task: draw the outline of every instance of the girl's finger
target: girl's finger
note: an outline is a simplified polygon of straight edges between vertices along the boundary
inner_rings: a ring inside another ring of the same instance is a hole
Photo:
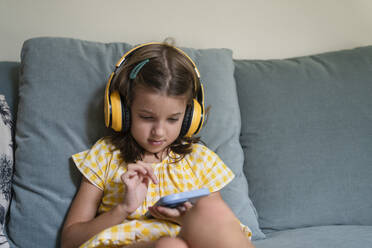
[[[186,207],[183,205],[181,205],[176,208],[182,213],[187,211]]]
[[[151,167],[151,171],[148,170],[148,175],[154,184],[158,184],[158,180],[153,171]]]
[[[129,164],[127,168],[128,168],[127,171],[136,171],[144,175],[148,174],[147,173],[147,171],[143,166],[135,164]]]
[[[151,165],[151,164],[140,161],[136,162],[144,167],[143,168],[146,170],[147,173],[146,173],[150,178],[153,182],[153,183],[158,184],[158,182],[157,178],[154,173],[154,171]]]
[[[151,215],[155,218],[159,219],[163,218],[157,211],[155,207],[149,207],[149,209],[148,209]]]
[[[121,177],[122,180],[125,181],[132,178],[133,177],[139,174],[135,171],[128,171],[124,173]]]
[[[183,204],[183,205],[186,209],[187,210],[191,209],[193,206],[191,202],[188,201]]]
[[[142,168],[146,171],[146,175],[148,175],[151,180],[152,180],[155,185],[156,183],[157,185],[158,181],[155,175],[152,167],[150,163],[146,163],[142,161],[137,161],[137,164],[141,166],[142,166]]]
[[[159,206],[157,206],[156,209],[160,214],[167,218],[173,218],[178,217],[182,214],[181,213],[177,208],[170,208]]]
[[[154,174],[153,169],[151,166],[151,164],[140,161],[136,161],[138,162],[135,164],[129,164],[128,166],[128,170],[132,170],[139,171],[141,174],[146,175],[156,184],[159,182]]]

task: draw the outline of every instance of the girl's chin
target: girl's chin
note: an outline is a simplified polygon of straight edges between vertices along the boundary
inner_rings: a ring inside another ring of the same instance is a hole
[[[168,146],[164,145],[163,146],[157,147],[152,146],[148,146],[144,149],[148,152],[146,153],[153,154],[158,154],[158,155],[162,154],[166,151]]]

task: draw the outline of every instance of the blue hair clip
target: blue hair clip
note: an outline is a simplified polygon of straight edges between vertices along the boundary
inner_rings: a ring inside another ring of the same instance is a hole
[[[146,59],[142,61],[135,66],[130,73],[129,78],[131,79],[135,79],[137,75],[144,65],[148,63],[149,61],[149,59]]]

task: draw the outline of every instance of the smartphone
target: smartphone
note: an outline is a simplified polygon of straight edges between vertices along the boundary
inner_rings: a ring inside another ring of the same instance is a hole
[[[155,206],[162,206],[170,208],[175,208],[183,204],[188,201],[192,203],[193,204],[201,197],[208,196],[210,193],[209,189],[205,188],[201,188],[203,189],[200,189],[189,191],[173,194],[165,196],[159,199],[154,205]],[[147,217],[151,217],[151,215],[149,211],[147,211],[145,215]]]

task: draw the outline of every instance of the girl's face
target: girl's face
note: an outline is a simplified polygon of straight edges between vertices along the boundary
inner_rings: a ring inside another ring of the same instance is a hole
[[[175,141],[179,135],[187,104],[187,100],[186,96],[169,96],[151,91],[142,87],[137,87],[135,90],[135,95],[131,107],[131,133],[132,135],[139,145],[147,151],[145,155],[153,154],[157,154],[160,158],[167,147]]]

